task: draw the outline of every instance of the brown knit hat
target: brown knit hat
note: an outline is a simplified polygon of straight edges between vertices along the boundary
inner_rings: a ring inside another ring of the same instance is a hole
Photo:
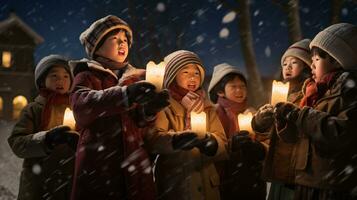
[[[317,34],[310,44],[310,48],[314,47],[314,46],[319,48],[325,51],[336,60],[336,61],[340,63],[343,68],[348,69],[357,69],[357,26],[347,23],[339,23],[330,26],[325,29]]]
[[[281,59],[281,66],[283,66],[283,63],[286,58],[287,57],[292,56],[298,58],[308,65],[310,68],[311,62],[311,56],[310,52],[309,45],[311,41],[310,39],[303,39],[291,45],[286,51],[283,55]]]
[[[190,64],[195,64],[197,65],[200,72],[201,80],[200,86],[202,86],[204,80],[205,74],[204,66],[203,66],[202,62],[198,56],[194,53],[190,51],[184,50],[178,50],[168,55],[163,59],[166,64],[164,78],[164,82],[163,84],[164,88],[168,88],[169,86],[175,78],[177,74],[185,65]]]
[[[96,21],[88,28],[81,34],[79,38],[82,45],[84,45],[86,52],[89,57],[89,58],[93,58],[94,52],[96,50],[97,46],[101,40],[106,34],[115,29],[123,29],[127,31],[129,33],[130,37],[130,44],[132,44],[132,31],[128,24],[123,20],[117,17],[112,15],[109,15]]]

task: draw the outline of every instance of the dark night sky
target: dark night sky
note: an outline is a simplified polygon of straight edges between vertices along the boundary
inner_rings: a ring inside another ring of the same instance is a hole
[[[128,21],[127,0],[59,0],[55,1],[47,0],[0,0],[0,20],[7,18],[10,10],[14,10],[18,16],[44,38],[45,42],[38,47],[35,54],[35,61],[51,53],[59,53],[75,59],[85,56],[84,49],[80,44],[78,38],[81,32],[90,25],[93,21],[112,13]],[[176,12],[186,6],[192,7],[194,18],[188,23],[184,34],[188,44],[186,49],[194,51],[200,55],[209,73],[213,66],[222,62],[227,62],[238,67],[244,71],[244,63],[242,59],[236,19],[229,23],[223,23],[222,19],[230,11],[223,7],[215,0],[200,0],[172,1],[153,1],[149,3],[153,13],[161,12],[164,4],[164,10],[172,3],[178,4],[172,12]],[[286,14],[269,0],[251,0],[251,10],[254,44],[258,65],[263,75],[271,75],[279,69],[281,55],[289,45],[286,24]],[[330,0],[315,1],[307,0],[300,0],[300,13],[302,29],[304,37],[311,38],[322,29],[329,25],[330,13]],[[357,23],[357,4],[351,0],[347,0],[342,10],[341,22]],[[220,31],[225,28],[229,29],[229,35],[225,38],[220,37]],[[157,28],[167,26],[166,24],[157,24]],[[134,41],[134,45],[146,45],[136,41]],[[140,3],[136,6],[141,7]]]

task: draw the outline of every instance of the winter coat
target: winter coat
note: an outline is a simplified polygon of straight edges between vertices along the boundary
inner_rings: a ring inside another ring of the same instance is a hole
[[[21,173],[18,200],[33,200],[46,199],[65,200],[69,199],[72,185],[72,179],[74,168],[74,152],[69,146],[64,144],[57,146],[51,151],[44,142],[45,138],[46,130],[40,130],[42,112],[47,99],[39,95],[35,100],[24,108],[18,121],[15,125],[8,141],[14,153],[20,158],[24,158],[23,167]],[[53,122],[49,128],[62,124],[65,109],[67,105],[63,105],[54,110],[58,112],[52,112],[50,121]]]
[[[75,167],[75,174],[71,199],[76,200],[87,199],[134,199],[136,194],[136,199],[145,197],[148,199],[153,199],[154,187],[149,160],[146,151],[138,145],[135,155],[125,156],[124,145],[129,145],[138,143],[142,144],[142,139],[131,137],[135,140],[130,141],[130,133],[129,128],[133,128],[141,134],[143,130],[136,127],[134,123],[133,113],[137,111],[135,108],[129,109],[127,103],[126,91],[126,86],[118,86],[118,76],[108,69],[105,69],[102,65],[95,61],[83,60],[85,61],[74,64],[74,88],[70,99],[74,114],[80,134]],[[129,182],[132,177],[127,176],[127,172],[139,172],[139,170],[149,170],[138,180],[133,182]],[[139,183],[146,186],[141,188],[137,188]],[[128,66],[127,70],[134,70],[133,66]],[[137,167],[136,163],[143,164]],[[122,140],[126,136],[127,141]],[[129,192],[128,188],[132,188]]]
[[[221,198],[226,200],[231,199],[248,199],[265,200],[266,194],[266,184],[261,177],[262,169],[262,164],[265,154],[265,150],[262,144],[256,141],[252,141],[252,145],[250,145],[249,152],[244,151],[244,154],[241,148],[237,150],[238,151],[233,152],[229,149],[229,159],[224,161],[217,162],[216,165],[219,170],[220,176],[220,182]],[[225,108],[221,105],[217,103],[217,110],[227,115]],[[232,138],[229,138],[227,132],[226,135],[229,143],[231,143]],[[253,107],[246,110],[254,111]],[[221,121],[225,119],[220,119]],[[227,145],[230,147],[232,145]],[[231,123],[235,122],[228,122]]]
[[[289,143],[285,142],[277,135],[275,127],[271,129],[270,136],[269,149],[264,163],[263,174],[264,179],[268,181],[275,182],[275,181],[280,182],[287,184],[294,184],[295,176],[295,170],[296,148],[296,144]],[[287,100],[292,103],[298,106],[303,96],[302,91],[298,89],[298,91],[290,93]]]
[[[302,108],[294,125],[297,126],[289,126],[278,133],[281,137],[291,141],[292,138],[297,139],[296,174],[295,182],[301,185],[316,188],[325,189],[329,189],[337,191],[348,191],[355,190],[357,183],[357,172],[353,169],[357,164],[357,147],[357,135],[355,131],[355,124],[357,121],[357,97],[356,74],[349,72],[341,72],[336,75],[336,80],[328,88],[327,92],[314,104],[313,108],[309,107]]]
[[[175,132],[183,131],[185,126],[185,108],[178,102],[170,97],[170,105],[165,109],[158,113],[155,130],[151,131],[146,135],[146,139],[149,149],[153,152],[159,154],[155,167],[155,179],[158,190],[158,194],[161,199],[178,199],[182,200],[189,199],[210,199],[215,200],[220,199],[219,188],[219,177],[214,164],[215,160],[227,159],[226,148],[227,141],[221,124],[218,118],[214,107],[206,99],[204,111],[206,114],[206,121],[207,131],[211,133],[216,139],[218,143],[218,149],[214,157],[208,157],[198,151],[197,147],[187,151],[179,150],[174,150],[171,143],[172,138]]]

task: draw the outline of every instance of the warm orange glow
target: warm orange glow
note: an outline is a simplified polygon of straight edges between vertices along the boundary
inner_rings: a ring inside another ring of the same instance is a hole
[[[75,130],[75,120],[73,114],[73,113],[70,108],[66,108],[64,115],[63,124],[64,125],[68,126],[73,130]]]
[[[251,125],[252,117],[253,119],[253,114],[250,112],[249,112],[245,114],[239,114],[238,117],[238,123],[240,131],[244,130],[250,132],[248,133],[253,133]]]
[[[23,96],[19,95],[20,96],[16,96],[13,100],[13,119],[18,119],[20,115],[21,111],[28,103],[27,99]]]
[[[204,112],[199,113],[193,112],[191,112],[191,130],[196,133],[197,133],[199,138],[204,138],[206,134],[206,113]]]
[[[285,84],[281,82],[273,80],[272,92],[271,101],[271,105],[275,106],[278,102],[286,102],[287,100],[289,88],[289,82],[285,83]]]
[[[164,74],[165,70],[165,64],[166,63],[162,62],[157,65],[152,61],[149,61],[146,68],[146,81],[151,83],[156,86],[156,90],[159,91],[161,91],[163,83]]]
[[[7,68],[9,68],[11,65],[11,52],[7,51],[4,51],[2,54],[2,65]]]
[[[3,115],[3,100],[1,96],[0,98],[0,117],[4,116]]]

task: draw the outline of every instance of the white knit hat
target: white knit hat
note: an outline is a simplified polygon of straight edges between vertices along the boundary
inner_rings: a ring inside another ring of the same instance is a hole
[[[281,59],[281,66],[283,66],[283,63],[286,58],[290,56],[295,57],[301,60],[305,63],[310,67],[311,63],[311,56],[310,52],[309,45],[311,41],[310,39],[303,39],[293,44],[286,50]]]
[[[347,23],[339,23],[330,26],[325,29],[317,34],[310,44],[310,48],[314,47],[314,46],[319,48],[325,51],[336,60],[336,61],[340,63],[343,68],[348,69],[357,69],[357,26]]]
[[[71,81],[71,85],[73,81],[73,76],[69,65],[68,63],[68,59],[60,55],[50,55],[41,59],[37,65],[36,64],[35,73],[35,83],[36,87],[38,90],[40,89],[41,81],[43,81],[44,76],[48,71],[49,69],[55,65],[58,65],[63,66],[64,69],[69,73]]]
[[[92,23],[90,27],[88,28],[82,33],[81,34],[79,38],[82,45],[84,45],[86,52],[89,57],[89,58],[93,58],[94,52],[96,50],[97,46],[101,40],[106,34],[115,29],[122,29],[126,30],[129,34],[130,38],[127,38],[130,40],[130,44],[132,44],[133,37],[132,36],[132,31],[128,24],[123,20],[120,18],[113,15],[109,15],[107,16],[102,18]]]
[[[205,74],[204,66],[203,66],[202,62],[198,56],[194,53],[190,51],[184,50],[178,50],[168,55],[163,59],[166,64],[164,78],[164,82],[163,84],[164,88],[168,88],[175,78],[177,74],[182,68],[188,64],[196,64],[200,72],[201,80],[200,86],[202,86],[204,80]]]
[[[234,73],[240,76],[245,80],[243,80],[246,84],[246,79],[244,75],[238,70],[238,68],[226,63],[222,63],[215,66],[214,69],[210,83],[208,89],[208,91],[211,101],[213,101],[215,104],[214,99],[217,99],[217,94],[211,93],[213,88],[228,74]]]

